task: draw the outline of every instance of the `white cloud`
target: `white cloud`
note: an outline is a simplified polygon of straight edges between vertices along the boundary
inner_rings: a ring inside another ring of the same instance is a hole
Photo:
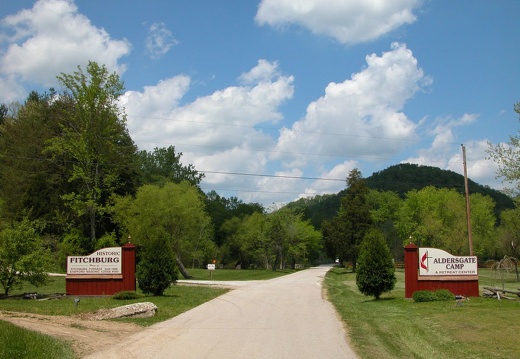
[[[166,54],[171,48],[179,43],[173,36],[171,32],[164,23],[160,22],[158,23],[154,23],[150,26],[148,36],[147,36],[145,45],[148,54],[152,59],[156,59]]]
[[[261,61],[247,73],[240,76],[239,80],[247,79],[247,84],[242,86],[230,86],[186,104],[182,104],[183,97],[189,90],[190,77],[184,76],[177,76],[160,82],[153,86],[147,86],[142,92],[130,91],[123,96],[121,103],[126,109],[129,130],[133,138],[141,149],[151,150],[155,147],[175,146],[177,150],[183,153],[183,163],[192,163],[200,171],[221,172],[208,174],[202,185],[217,188],[246,188],[255,189],[262,184],[262,177],[227,175],[223,172],[264,174],[267,161],[267,154],[275,145],[276,139],[254,127],[264,123],[272,123],[283,119],[278,107],[293,96],[293,77],[281,75],[275,62]]]
[[[325,95],[308,105],[306,116],[291,127],[282,129],[277,146],[277,153],[272,157],[284,161],[287,167],[295,166],[302,167],[311,162],[322,162],[325,156],[344,158],[361,157],[368,159],[390,156],[403,148],[408,141],[416,137],[416,124],[409,120],[402,111],[405,102],[424,86],[430,85],[431,80],[424,75],[412,53],[405,45],[393,44],[392,50],[379,57],[374,54],[367,56],[367,67],[341,83],[330,83],[325,90]],[[302,153],[318,154],[323,156],[316,161],[316,156],[303,156]]]
[[[76,5],[72,1],[62,0],[41,0],[36,2],[31,9],[26,9],[2,19],[1,24],[4,29],[2,40],[10,43],[0,60],[0,70],[4,79],[14,75],[23,81],[29,81],[46,86],[56,86],[56,76],[63,72],[68,73],[76,70],[78,65],[85,66],[90,59],[106,66],[111,71],[124,72],[125,66],[118,63],[121,57],[129,54],[131,46],[127,40],[113,40],[105,30],[93,26],[88,18],[78,12]]]
[[[415,163],[417,164],[433,166],[441,168],[448,169],[448,162],[452,152],[455,147],[460,149],[460,144],[456,143],[457,137],[453,132],[455,128],[471,124],[478,119],[478,114],[465,114],[455,119],[450,117],[444,118],[437,118],[430,124],[423,120],[422,125],[425,126],[424,135],[434,137],[429,148],[421,149],[417,151],[417,156],[409,158],[403,162]]]
[[[298,1],[290,0],[262,0],[255,18],[256,22],[261,25],[282,26],[290,24],[297,24],[307,28],[314,33],[330,36],[342,43],[349,44],[371,41],[388,33],[404,25],[413,23],[416,19],[414,11],[422,5],[423,0],[380,0],[376,1],[358,0],[302,0]]]

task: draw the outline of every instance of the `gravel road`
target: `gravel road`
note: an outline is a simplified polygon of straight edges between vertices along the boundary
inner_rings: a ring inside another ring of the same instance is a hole
[[[89,355],[88,359],[103,358],[152,358],[156,359],[167,358],[193,359],[210,358],[242,359],[321,358],[348,359],[357,358],[348,343],[346,333],[332,305],[322,297],[322,281],[329,267],[316,267],[268,281],[249,282],[217,298],[169,320],[154,325],[130,336],[111,348]]]

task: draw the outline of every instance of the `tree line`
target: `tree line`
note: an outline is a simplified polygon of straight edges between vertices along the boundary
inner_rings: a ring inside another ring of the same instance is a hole
[[[401,258],[403,245],[410,241],[447,250],[455,254],[467,254],[464,201],[461,193],[454,189],[428,187],[402,192],[370,188],[358,169],[350,172],[341,195],[317,196],[311,199],[301,200],[270,212],[258,203],[245,203],[235,197],[225,198],[214,192],[204,193],[199,186],[204,176],[191,165],[182,164],[182,154],[172,146],[146,151],[138,149],[127,130],[125,112],[117,103],[125,88],[118,75],[93,62],[89,62],[85,69],[57,76],[63,91],[52,89],[43,93],[31,92],[24,103],[0,104],[0,281],[6,293],[24,280],[38,284],[45,280],[44,271],[64,270],[67,255],[85,255],[99,248],[123,245],[130,234],[138,250],[140,284],[158,274],[157,266],[168,268],[161,277],[147,282],[168,284],[175,279],[177,270],[185,277],[190,277],[189,269],[217,261],[219,265],[231,268],[264,268],[273,270],[317,263],[327,257],[351,264],[355,271],[364,239],[368,237],[378,243],[382,239],[395,261]],[[476,252],[482,258],[495,258],[506,253],[518,257],[520,232],[515,227],[519,212],[515,207],[502,210],[497,218],[496,203],[490,196],[476,193],[471,196],[473,232]],[[497,149],[489,148],[492,155],[505,156]],[[161,293],[157,288],[148,288],[150,293]]]

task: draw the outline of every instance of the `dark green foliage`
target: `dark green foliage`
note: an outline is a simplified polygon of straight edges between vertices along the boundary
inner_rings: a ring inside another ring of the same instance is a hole
[[[144,294],[151,294],[155,296],[159,296],[163,294],[166,289],[173,283],[177,281],[178,277],[175,257],[167,241],[156,239],[146,243],[141,254],[141,260],[137,266],[136,277],[140,288]]]
[[[423,302],[444,301],[450,301],[455,299],[455,296],[449,290],[445,289],[440,289],[435,291],[423,290],[417,291],[413,293],[412,297],[415,302]]]
[[[402,198],[411,190],[419,190],[426,187],[431,186],[438,188],[456,189],[459,193],[464,193],[464,177],[461,175],[452,171],[444,170],[435,167],[412,164],[398,164],[381,171],[374,173],[365,179],[366,186],[374,190],[395,192]],[[288,206],[298,208],[304,215],[304,219],[310,219],[316,228],[321,228],[321,224],[323,220],[330,220],[338,213],[340,206],[340,199],[345,196],[347,190],[343,190],[334,195],[318,196],[313,199],[301,199],[295,202],[288,204]],[[496,202],[495,212],[498,216],[503,210],[515,208],[513,200],[505,194],[489,187],[480,185],[469,179],[468,182],[470,194],[479,193],[490,197]]]
[[[364,239],[359,252],[358,263],[358,267],[356,275],[356,283],[361,293],[368,296],[373,296],[378,300],[382,293],[390,291],[394,288],[396,282],[395,271],[390,251],[381,232],[376,230],[372,230],[367,233]]]
[[[138,152],[141,170],[141,180],[143,184],[149,184],[162,185],[167,182],[179,183],[183,181],[187,181],[196,186],[198,186],[205,174],[197,172],[192,164],[185,166],[180,162],[182,152],[176,153],[174,145],[167,148],[154,148],[153,152],[142,151]]]
[[[434,167],[414,164],[399,164],[389,167],[382,171],[374,173],[366,179],[367,186],[373,189],[384,191],[392,191],[397,193],[403,198],[408,191],[415,190],[419,190],[425,187],[432,186],[438,188],[443,188],[454,189],[461,193],[465,193],[464,180],[463,176],[455,172]],[[469,179],[468,180],[469,193],[478,193],[490,197],[495,201],[497,213],[509,208],[514,208],[514,204],[512,199],[503,193],[486,186],[483,186]]]
[[[367,200],[369,189],[365,184],[360,171],[354,168],[349,174],[347,181],[347,188],[345,196],[341,200],[341,206],[338,215],[329,222],[324,222],[322,228],[325,247],[328,255],[333,258],[339,258],[341,265],[347,260],[352,262],[353,271],[355,272],[359,248],[366,233],[372,224],[372,219]]]
[[[140,297],[136,292],[132,291],[121,291],[112,296],[113,299],[122,300],[132,300],[140,298]]]

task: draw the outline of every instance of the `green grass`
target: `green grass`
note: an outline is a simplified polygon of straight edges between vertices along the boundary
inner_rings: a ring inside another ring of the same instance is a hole
[[[79,297],[80,301],[77,306],[74,301],[77,297],[71,296],[55,300],[39,300],[5,299],[0,300],[0,310],[23,312],[48,315],[63,315],[68,316],[83,313],[93,312],[99,309],[116,307],[139,302],[153,302],[158,308],[156,315],[152,318],[118,319],[124,321],[130,321],[143,326],[147,326],[176,316],[190,309],[225,293],[228,289],[191,286],[173,285],[165,291],[164,296],[145,296],[140,290],[136,291],[140,298],[129,300],[117,300],[110,297]],[[65,293],[65,277],[52,277],[47,286],[38,288],[27,286],[20,292],[36,292],[44,294],[59,293]]]
[[[471,298],[459,305],[454,301],[442,302],[415,303],[411,300],[404,298],[404,271],[397,271],[398,282],[394,291],[384,294],[378,302],[371,297],[364,296],[358,291],[355,281],[355,274],[345,270],[334,268],[326,276],[325,284],[328,289],[329,297],[348,326],[352,345],[360,358],[511,358],[518,355],[518,335],[520,328],[520,301],[499,300],[486,298]],[[479,270],[482,280],[479,286],[494,286],[494,274],[486,270]],[[519,283],[512,280],[506,283],[506,288],[514,289],[520,287]]]
[[[218,269],[211,272],[205,269],[193,268],[195,269],[188,269],[189,274],[193,276],[193,279],[202,280],[231,281],[256,280],[266,280],[275,278],[295,272],[295,270],[276,270],[278,271],[267,270],[245,269],[246,270],[224,269]]]
[[[7,322],[0,321],[0,359],[39,358],[74,358],[75,356],[68,343],[33,331],[25,330]]]

